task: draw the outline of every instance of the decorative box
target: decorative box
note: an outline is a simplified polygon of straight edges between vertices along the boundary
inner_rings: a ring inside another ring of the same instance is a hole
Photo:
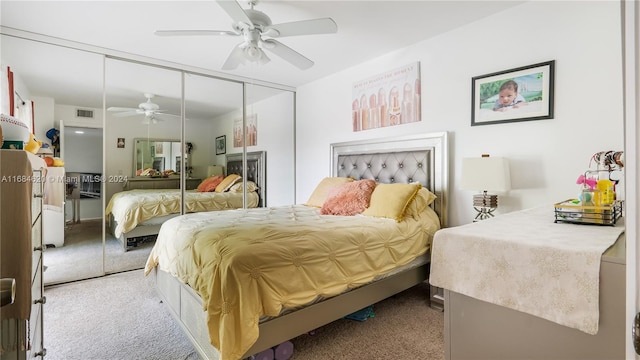
[[[623,200],[616,200],[613,204],[598,206],[588,206],[580,205],[580,201],[575,199],[569,199],[562,202],[554,204],[555,223],[561,222],[581,224],[607,225],[614,226],[618,219],[622,218],[623,206]]]

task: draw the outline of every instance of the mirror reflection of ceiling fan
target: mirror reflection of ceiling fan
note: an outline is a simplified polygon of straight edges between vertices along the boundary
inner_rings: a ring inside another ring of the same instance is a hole
[[[239,64],[249,62],[256,62],[260,64],[267,64],[270,60],[264,49],[280,57],[286,61],[303,70],[313,67],[314,62],[303,55],[274,39],[279,37],[306,35],[337,33],[337,24],[330,18],[323,18],[276,24],[272,24],[271,20],[265,13],[253,9],[258,0],[247,1],[251,9],[244,9],[235,1],[215,0],[233,20],[233,31],[217,30],[159,30],[154,33],[160,36],[211,36],[242,36],[244,40],[232,50],[222,67],[225,70],[236,69]]]
[[[144,117],[143,124],[155,124],[162,120],[180,118],[180,116],[166,113],[156,104],[150,100],[155,96],[149,93],[145,93],[146,102],[140,103],[138,108],[114,107],[109,107],[106,111],[117,112],[112,116],[119,117],[126,117],[143,115]]]

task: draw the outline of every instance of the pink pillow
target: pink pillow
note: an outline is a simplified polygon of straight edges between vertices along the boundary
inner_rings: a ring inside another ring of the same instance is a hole
[[[211,192],[215,191],[215,188],[223,181],[224,177],[221,175],[217,175],[212,177],[207,178],[200,183],[197,188],[198,193],[199,192]]]
[[[342,184],[331,189],[321,209],[321,214],[328,215],[340,215],[351,216],[362,213],[369,205],[372,193],[375,188],[376,184],[374,180],[361,180]]]

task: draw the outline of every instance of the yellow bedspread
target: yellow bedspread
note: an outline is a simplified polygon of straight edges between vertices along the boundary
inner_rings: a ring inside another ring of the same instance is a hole
[[[180,189],[140,189],[119,192],[113,195],[106,208],[106,216],[112,214],[117,223],[114,234],[117,237],[134,229],[138,224],[155,217],[181,213]],[[243,194],[234,192],[217,193],[213,192],[198,192],[194,190],[185,191],[185,207],[187,213],[243,208]],[[259,198],[257,192],[249,192],[247,196],[247,207],[252,208],[258,206]]]
[[[367,283],[398,266],[406,264],[429,249],[433,235],[439,228],[438,216],[429,208],[409,215],[401,222],[388,219],[363,216],[342,216],[320,215],[320,209],[301,205],[270,208],[246,209],[190,214],[171,219],[164,223],[145,267],[145,274],[150,273],[155,266],[175,276],[193,288],[203,299],[211,343],[220,351],[222,360],[240,359],[258,338],[258,326],[261,316],[276,316],[284,309],[308,304],[318,297],[330,297]]]

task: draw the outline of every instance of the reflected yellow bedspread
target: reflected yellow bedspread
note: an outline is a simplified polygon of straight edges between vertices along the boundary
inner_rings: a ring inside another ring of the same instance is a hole
[[[202,298],[207,317],[211,343],[221,352],[221,360],[240,359],[258,338],[258,324],[261,316],[277,316],[282,309],[307,304],[320,296],[329,297],[370,282],[375,277],[407,263],[428,250],[434,233],[439,227],[437,215],[429,208],[398,223],[394,220],[362,216],[342,216],[320,215],[320,209],[301,205],[271,208],[246,209],[190,214],[171,219],[164,223],[145,267],[146,275],[156,266],[190,285]]]
[[[119,192],[113,195],[106,208],[106,216],[112,214],[117,223],[114,235],[119,238],[123,233],[131,231],[139,224],[151,218],[173,214],[179,214],[181,210],[180,189],[139,189]],[[209,192],[198,192],[194,190],[185,191],[185,207],[187,213],[243,208],[243,198],[242,193],[228,192],[221,193]],[[260,196],[255,192],[247,193],[247,207],[252,208],[257,206]]]

